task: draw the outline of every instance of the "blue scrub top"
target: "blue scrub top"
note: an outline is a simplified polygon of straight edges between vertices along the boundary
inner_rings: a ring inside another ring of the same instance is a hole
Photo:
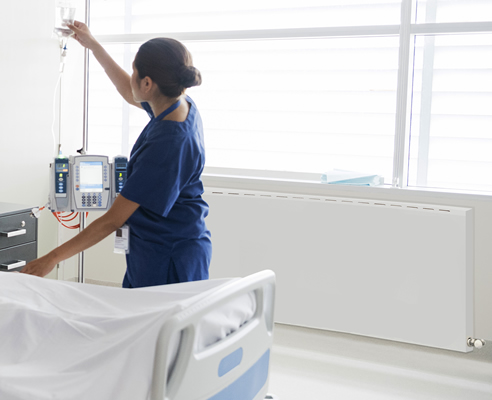
[[[201,118],[194,102],[186,95],[190,108],[186,121],[182,122],[163,120],[161,116],[155,117],[148,103],[140,103],[150,116],[151,120],[141,133],[132,150],[127,169],[127,180],[121,192],[122,196],[141,205],[126,222],[130,228],[130,251],[127,255],[127,269],[122,287],[141,287],[207,279],[212,250],[211,237],[204,220],[209,210],[207,203],[202,199],[203,185],[200,178],[205,162],[203,130]]]

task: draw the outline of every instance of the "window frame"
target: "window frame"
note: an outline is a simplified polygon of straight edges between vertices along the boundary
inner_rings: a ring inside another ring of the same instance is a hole
[[[454,193],[460,197],[471,198],[492,196],[492,193],[466,190],[419,187],[408,187],[410,124],[412,87],[413,39],[418,35],[492,33],[492,21],[444,23],[415,23],[415,0],[401,0],[401,17],[399,25],[356,26],[255,30],[188,32],[164,32],[145,34],[129,34],[95,35],[96,39],[102,44],[138,44],[158,36],[170,37],[180,41],[227,41],[261,39],[287,39],[386,36],[399,36],[398,84],[397,84],[394,147],[393,156],[393,174],[391,182],[380,187],[370,188],[378,190],[382,188],[406,189],[412,192],[441,194]],[[205,181],[217,184],[221,182],[247,182],[257,188],[260,182],[277,183],[286,182],[288,186],[304,182],[309,186],[322,184],[319,179],[315,179],[316,174],[294,173],[278,173],[274,171],[261,171],[235,170],[231,168],[206,167],[204,173]],[[351,189],[356,191],[363,190],[367,193],[368,187],[358,187]],[[89,73],[87,68],[86,79]]]

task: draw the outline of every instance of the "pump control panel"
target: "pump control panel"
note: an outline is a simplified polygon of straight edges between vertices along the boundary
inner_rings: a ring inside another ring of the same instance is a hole
[[[66,158],[60,158],[55,161],[55,172],[56,184],[57,188],[55,196],[60,197],[67,198],[67,180],[69,169],[69,160]]]
[[[73,157],[72,168],[73,174],[72,178],[73,184],[73,201],[74,211],[86,211],[98,209],[105,210],[109,208],[110,204],[111,191],[110,184],[110,169],[108,157],[104,156],[89,156],[84,155]]]
[[[112,188],[113,192],[112,196],[114,200],[121,192],[126,181],[127,177],[127,165],[128,161],[126,157],[122,156],[116,156],[113,160],[112,166],[113,172],[112,174],[113,180]]]
[[[51,170],[50,207],[52,211],[100,211],[109,209],[116,197],[121,191],[126,180],[126,172],[127,158],[123,156],[116,157],[111,165],[107,156],[93,155],[80,155],[67,158],[56,158],[50,166]]]

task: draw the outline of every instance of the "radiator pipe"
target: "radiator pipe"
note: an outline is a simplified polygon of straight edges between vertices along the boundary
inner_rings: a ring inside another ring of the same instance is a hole
[[[477,348],[475,349],[480,349],[486,345],[486,344],[485,340],[481,339],[473,338],[469,337],[467,340],[467,345],[470,347]]]

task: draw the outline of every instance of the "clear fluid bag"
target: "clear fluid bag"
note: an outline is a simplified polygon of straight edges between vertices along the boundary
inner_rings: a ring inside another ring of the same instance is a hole
[[[66,37],[70,36],[73,32],[69,29],[67,25],[73,24],[76,10],[75,6],[74,1],[66,0],[57,0],[55,10],[55,23],[54,32],[60,37]]]

